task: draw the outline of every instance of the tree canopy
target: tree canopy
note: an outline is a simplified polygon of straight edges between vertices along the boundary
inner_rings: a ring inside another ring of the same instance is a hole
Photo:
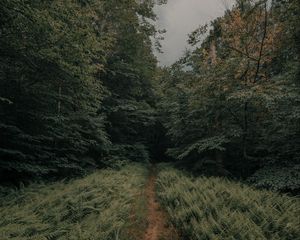
[[[74,176],[95,168],[122,164],[127,161],[143,162],[168,160],[205,174],[248,178],[259,185],[272,187],[266,176],[282,175],[282,190],[299,188],[299,183],[293,179],[299,178],[300,140],[299,55],[300,51],[299,2],[295,0],[284,1],[280,0],[267,1],[237,0],[233,8],[227,10],[224,15],[190,33],[188,42],[192,49],[170,67],[159,67],[154,52],[155,47],[159,49],[163,31],[155,27],[156,16],[153,9],[156,4],[163,4],[167,1],[106,0],[38,1],[2,0],[0,4],[0,174],[2,179],[10,181],[28,178]],[[283,169],[296,178],[278,174],[277,169]]]

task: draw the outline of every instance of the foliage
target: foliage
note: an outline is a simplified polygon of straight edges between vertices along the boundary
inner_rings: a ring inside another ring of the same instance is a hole
[[[143,144],[125,145],[126,144],[122,145],[114,145],[114,146],[110,152],[111,156],[115,159],[123,160],[128,161],[139,162],[148,163],[150,160],[149,153],[148,151]]]
[[[107,70],[103,76],[103,84],[109,93],[105,96],[101,110],[107,117],[106,129],[110,136],[113,144],[124,146],[125,145],[132,145],[133,149],[137,145],[143,144],[145,149],[149,144],[148,138],[151,138],[151,132],[155,124],[155,114],[153,92],[151,82],[156,69],[156,60],[152,52],[152,43],[149,36],[156,36],[156,30],[147,18],[154,20],[155,16],[152,10],[154,1],[143,1],[142,6],[136,1],[112,1],[113,6],[120,6],[112,16],[116,34],[116,47],[112,53],[108,57],[106,66]],[[121,155],[124,148],[120,147]],[[115,152],[117,146],[112,149]]]
[[[73,180],[67,183],[61,182],[48,185],[32,185],[28,187],[15,190],[10,189],[8,193],[1,197],[0,206],[1,217],[0,224],[0,238],[4,240],[9,239],[75,239],[128,239],[125,234],[126,228],[130,226],[129,218],[131,213],[131,205],[136,196],[145,182],[146,170],[142,165],[132,165],[123,167],[121,171],[111,170],[101,170],[82,179],[77,180]]]
[[[150,0],[139,2],[135,1],[97,0],[81,1],[41,1],[3,0],[0,5],[0,156],[0,174],[6,180],[48,176],[68,176],[85,172],[89,169],[106,165],[105,160],[111,159],[119,145],[132,145],[132,149],[139,145],[144,145],[142,158],[150,154],[146,153],[148,137],[155,123],[155,113],[151,97],[152,87],[150,82],[156,67],[156,61],[153,55],[150,37],[159,38],[159,33],[148,19],[155,20],[155,15],[152,10],[157,1]]]
[[[96,18],[102,18],[101,1],[90,1],[90,5],[95,4],[92,11],[88,5],[83,6],[80,2],[70,1],[64,4],[60,1],[44,2],[26,2],[17,0],[15,1],[2,1],[1,6],[1,42],[0,95],[11,102],[3,101],[0,106],[1,124],[1,151],[0,170],[3,175],[13,174],[17,177],[32,176],[49,174],[53,175],[79,172],[83,172],[86,167],[94,167],[108,148],[109,142],[107,135],[104,131],[103,116],[97,116],[98,103],[101,99],[102,87],[101,82],[96,80],[94,76],[103,70],[104,60],[101,56],[104,49],[111,49],[113,41],[109,32],[98,38],[99,33],[93,23]],[[82,160],[83,155],[88,161]],[[96,152],[97,158],[92,157]]]
[[[162,203],[167,210],[174,224],[181,230],[185,237],[192,240],[210,239],[297,239],[300,237],[299,226],[300,203],[298,198],[294,198],[264,190],[256,190],[245,185],[227,180],[223,178],[209,177],[200,177],[196,178],[190,177],[183,173],[170,167],[165,167],[160,170],[157,184],[159,197]]]
[[[40,1],[2,0],[0,7],[0,181],[13,183],[30,178],[50,179],[81,174],[100,167],[108,167],[120,169],[130,161],[141,162],[171,160],[204,175],[222,175],[247,178],[257,171],[253,178],[258,180],[256,184],[279,190],[291,190],[296,187],[283,177],[281,185],[269,182],[273,170],[268,166],[296,168],[300,160],[300,93],[299,78],[300,6],[297,0],[283,1],[279,0],[267,1],[237,0],[233,8],[227,10],[224,15],[194,30],[189,36],[188,42],[193,48],[169,68],[159,68],[152,49],[160,47],[163,31],[155,28],[156,16],[153,9],[156,4],[165,4],[166,0],[104,0]]]
[[[281,167],[277,166],[267,166],[257,171],[247,180],[255,186],[261,188],[266,188],[277,191],[281,191],[285,192],[290,191],[294,192],[295,194],[299,193],[300,187],[300,165],[295,165],[293,166],[285,166]]]
[[[298,1],[250,1],[237,1],[233,8],[226,11],[224,16],[217,18],[208,25],[202,26],[190,34],[189,42],[194,48],[173,65],[160,71],[156,80],[161,89],[159,92],[162,121],[171,143],[167,152],[174,160],[191,167],[203,165],[202,172],[213,172],[204,167],[204,162],[215,162],[213,169],[218,173],[223,174],[228,170],[237,177],[248,177],[258,169],[271,164],[282,166],[299,164],[300,149],[299,126],[299,29],[299,14],[293,9],[299,9]]]

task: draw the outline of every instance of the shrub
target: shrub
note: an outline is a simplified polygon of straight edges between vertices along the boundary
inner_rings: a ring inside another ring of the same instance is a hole
[[[299,193],[300,187],[300,165],[297,165],[293,166],[280,167],[276,166],[268,166],[258,170],[255,174],[248,179],[249,182],[260,188],[266,188],[277,191]]]

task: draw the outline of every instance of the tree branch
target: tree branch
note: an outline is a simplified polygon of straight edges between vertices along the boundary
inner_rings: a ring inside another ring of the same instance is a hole
[[[258,62],[258,59],[255,58],[250,56],[250,55],[244,52],[229,45],[226,47],[241,54],[242,55],[243,55],[252,60],[256,62]]]
[[[267,24],[268,18],[267,3],[265,3],[264,6],[265,17],[264,24],[264,28],[263,37],[261,43],[257,65],[256,71],[254,79],[254,84],[256,81],[259,73],[260,67],[260,66],[262,58],[264,43],[266,38],[267,32]]]

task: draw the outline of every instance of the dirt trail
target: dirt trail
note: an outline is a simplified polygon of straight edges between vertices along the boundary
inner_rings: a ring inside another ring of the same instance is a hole
[[[144,240],[179,240],[178,235],[173,226],[168,222],[166,213],[162,209],[156,198],[155,186],[156,176],[154,167],[151,171],[147,186],[146,187],[146,194],[148,201],[148,215],[147,217],[148,227],[145,233]]]

